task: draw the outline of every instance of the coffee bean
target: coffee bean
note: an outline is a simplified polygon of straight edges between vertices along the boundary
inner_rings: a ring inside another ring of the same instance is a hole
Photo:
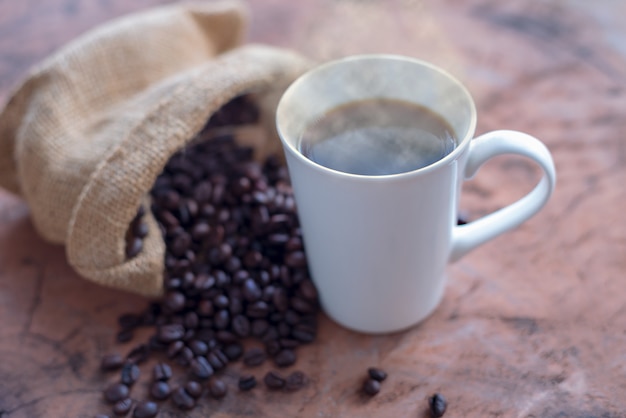
[[[260,299],[262,295],[262,291],[261,290],[253,279],[250,278],[245,280],[243,284],[242,291],[244,297],[246,301],[250,302],[254,302]]]
[[[370,396],[373,396],[377,394],[380,390],[380,382],[376,380],[370,378],[365,380],[362,388],[364,393]]]
[[[307,379],[304,373],[300,371],[294,371],[287,377],[286,382],[285,389],[289,391],[296,391],[301,389],[306,383]]]
[[[129,387],[122,383],[113,383],[106,388],[104,392],[104,398],[110,403],[115,403],[119,401],[127,398],[130,392]]]
[[[103,357],[101,363],[101,370],[106,371],[116,370],[122,367],[124,360],[121,355],[115,353],[113,354],[109,354]]]
[[[165,342],[172,342],[176,340],[180,339],[185,335],[185,330],[183,326],[178,324],[170,324],[159,327],[157,335],[160,341]]]
[[[216,333],[216,337],[217,341],[222,342],[220,343],[228,344],[236,342],[239,340],[237,336],[231,332],[222,330]]]
[[[312,301],[317,301],[318,297],[317,291],[312,281],[307,279],[302,281],[299,286],[299,292],[302,297],[307,300]]]
[[[228,358],[229,360],[234,361],[238,360],[242,355],[243,353],[243,346],[237,343],[227,345],[224,349],[224,353]]]
[[[159,410],[157,404],[151,401],[141,401],[136,407],[133,412],[133,418],[152,418],[157,416]]]
[[[296,355],[294,351],[290,349],[283,349],[278,353],[274,356],[274,360],[275,364],[279,367],[287,367],[293,365],[296,361]]]
[[[433,418],[438,418],[442,417],[445,413],[447,408],[447,402],[445,398],[439,393],[434,393],[429,399],[429,406],[430,412]]]
[[[269,313],[269,307],[266,302],[261,301],[257,301],[252,304],[248,305],[246,312],[247,316],[254,319],[265,318]]]
[[[219,370],[225,367],[226,363],[222,362],[222,360],[217,356],[215,352],[211,352],[207,354],[207,360],[214,370]]]
[[[184,366],[186,366],[190,364],[192,359],[194,358],[194,354],[193,353],[189,347],[184,346],[177,355],[176,357],[176,361],[179,365]]]
[[[286,311],[289,305],[289,301],[286,289],[281,287],[276,289],[273,296],[273,303],[275,308],[280,312]]]
[[[198,382],[194,381],[188,381],[185,385],[184,387],[186,392],[191,396],[196,399],[200,397],[202,393],[202,387]]]
[[[306,314],[309,313],[313,312],[315,308],[314,308],[312,304],[306,300],[297,296],[292,298],[291,299],[290,304],[293,309],[298,312]]]
[[[287,338],[280,338],[279,341],[281,348],[291,349],[295,349],[296,348],[300,345],[299,341],[293,339]]]
[[[269,327],[269,325],[268,321],[261,319],[257,319],[251,322],[251,334],[256,337],[259,337],[265,334]]]
[[[119,401],[115,403],[112,409],[115,415],[126,415],[130,410],[132,408],[133,402],[130,398],[126,398]]]
[[[159,381],[166,381],[170,379],[172,375],[172,371],[170,366],[166,363],[157,363],[153,368],[153,379]]]
[[[300,268],[306,266],[306,260],[305,255],[303,251],[294,251],[287,254],[284,261],[287,266],[294,268]]]
[[[98,414],[93,418],[111,418],[108,415],[102,414]]]
[[[134,334],[132,330],[123,330],[119,332],[118,333],[116,337],[116,338],[118,342],[123,343],[133,340]]]
[[[274,339],[269,341],[265,344],[267,354],[271,355],[269,356],[274,356],[280,352],[282,348],[283,348],[278,340]]]
[[[140,222],[136,222],[133,226],[133,230],[132,231],[135,236],[141,239],[145,238],[148,234],[149,232],[149,228],[147,224],[147,223],[139,221]]]
[[[170,396],[170,387],[168,383],[164,381],[156,381],[151,385],[150,390],[150,394],[154,399],[159,400],[164,400]]]
[[[250,322],[248,318],[242,315],[238,315],[233,318],[232,323],[232,328],[234,333],[238,336],[243,338],[248,336],[250,333]]]
[[[316,335],[314,330],[304,325],[297,325],[292,329],[291,334],[295,340],[305,343],[309,343],[315,340]]]
[[[143,239],[139,237],[134,237],[127,242],[125,250],[125,254],[127,259],[131,259],[135,257],[142,251],[143,247]]]
[[[185,295],[180,292],[169,292],[165,295],[163,303],[165,308],[171,312],[179,312],[185,307],[186,301]]]
[[[201,355],[205,355],[208,351],[208,345],[204,342],[200,340],[192,340],[189,344],[190,349],[192,350],[194,354],[198,356]]]
[[[208,388],[209,386],[209,392],[212,397],[216,399],[218,399],[222,398],[226,395],[227,391],[227,387],[225,383],[221,380],[214,378],[209,382]]]
[[[263,349],[257,347],[253,347],[246,351],[243,357],[243,361],[245,365],[249,367],[253,367],[261,365],[266,359],[266,355]]]
[[[228,311],[226,310],[220,310],[215,314],[214,321],[215,326],[218,330],[222,330],[227,329],[230,323],[230,316]]]
[[[136,328],[141,325],[142,321],[142,317],[140,315],[132,314],[123,314],[118,319],[118,324],[122,330],[131,330]]]
[[[241,391],[248,391],[254,388],[257,384],[256,378],[252,375],[247,374],[243,375],[239,378],[238,386]]]
[[[286,383],[286,379],[281,376],[281,375],[274,371],[271,371],[266,374],[264,378],[264,382],[268,388],[273,390],[280,389],[284,387]]]
[[[170,358],[174,358],[181,350],[185,345],[183,341],[175,341],[170,344],[169,345],[166,352],[168,357]],[[158,340],[158,336],[157,334],[157,338]]]
[[[223,365],[227,365],[229,361],[229,359],[221,349],[214,349],[212,352],[221,362]]]
[[[130,363],[125,363],[122,368],[121,373],[121,383],[130,386],[134,384],[138,380],[140,373],[140,369],[136,364]]]
[[[185,410],[190,410],[194,408],[196,403],[195,399],[189,395],[183,387],[178,387],[172,394],[172,400],[175,405],[179,408]]]
[[[387,373],[381,369],[372,367],[368,369],[368,373],[370,377],[371,378],[380,382],[384,381],[387,377]]]
[[[193,375],[200,379],[207,379],[214,374],[214,370],[205,357],[199,356],[190,361],[190,368]]]

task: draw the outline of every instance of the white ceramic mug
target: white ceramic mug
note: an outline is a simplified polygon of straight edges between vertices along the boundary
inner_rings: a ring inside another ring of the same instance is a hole
[[[473,139],[476,123],[476,109],[470,94],[456,79],[433,65],[411,58],[387,55],[365,55],[350,57],[321,65],[300,77],[286,90],[277,107],[277,128],[284,148],[298,209],[310,273],[319,293],[323,309],[336,322],[353,330],[370,333],[392,332],[405,329],[423,320],[437,307],[444,293],[446,265],[494,237],[517,226],[538,212],[547,202],[555,186],[555,169],[549,150],[534,137],[516,131],[494,131]],[[398,99],[424,106],[442,116],[452,127],[458,141],[455,149],[445,157],[423,168],[398,174],[377,176],[357,175],[333,170],[313,162],[301,153],[298,145],[304,131],[322,115],[342,104],[372,98]],[[462,182],[473,176],[481,165],[490,158],[502,154],[517,154],[534,160],[543,170],[543,177],[531,192],[516,202],[487,216],[461,226],[456,225],[459,200]]]

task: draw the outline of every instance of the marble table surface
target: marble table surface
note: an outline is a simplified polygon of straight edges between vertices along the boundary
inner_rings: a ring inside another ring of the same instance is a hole
[[[255,391],[241,395],[233,391],[222,401],[202,400],[196,410],[184,414],[166,402],[159,417],[279,417],[426,417],[427,397],[437,391],[450,401],[446,417],[625,418],[626,412],[626,160],[626,3],[620,0],[546,0],[542,1],[450,0],[250,0],[251,20],[248,41],[293,48],[319,61],[362,52],[398,53],[430,60],[462,79],[475,98],[479,114],[477,134],[501,128],[522,130],[542,139],[553,153],[559,180],[552,200],[538,215],[513,231],[491,241],[449,267],[446,294],[441,305],[429,319],[405,333],[369,337],[344,330],[322,316],[318,341],[300,350],[298,366],[312,378],[305,390],[292,394]],[[114,343],[119,314],[141,310],[147,303],[141,297],[97,286],[80,278],[67,264],[63,247],[44,242],[32,227],[27,206],[19,197],[0,190],[0,418],[89,417],[110,411],[100,393],[108,378],[98,371],[101,355],[131,347]],[[76,36],[110,18],[171,1],[163,0],[7,0],[0,2],[0,103],[28,68]],[[515,157],[498,157],[483,167],[475,179],[465,184],[460,209],[472,220],[519,198],[534,185],[540,174],[531,163]],[[375,363],[390,372],[380,394],[368,401],[357,393],[364,369]]]

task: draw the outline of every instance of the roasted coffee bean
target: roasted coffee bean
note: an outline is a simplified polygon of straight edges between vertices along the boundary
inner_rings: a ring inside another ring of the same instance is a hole
[[[102,414],[98,414],[93,418],[111,418],[108,415]]]
[[[252,304],[248,305],[246,312],[247,316],[255,319],[264,318],[268,315],[270,311],[269,307],[266,302],[261,301],[257,301]]]
[[[228,344],[236,342],[239,340],[237,336],[231,332],[227,331],[219,331],[216,333],[216,337],[217,341],[222,342],[220,343]]]
[[[296,325],[291,331],[291,336],[295,339],[301,342],[306,343],[313,342],[316,336],[314,331],[305,325]]]
[[[242,290],[243,295],[246,301],[250,302],[254,302],[260,299],[262,295],[262,291],[261,290],[253,279],[249,278],[244,281],[243,285]]]
[[[241,391],[247,391],[253,389],[257,384],[257,382],[255,376],[247,374],[243,375],[239,378],[238,386]]]
[[[304,252],[300,251],[295,251],[288,253],[285,257],[284,261],[287,266],[294,268],[301,268],[306,266],[306,260]]]
[[[180,292],[175,291],[173,292],[168,292],[165,296],[163,302],[165,308],[171,312],[179,312],[185,307],[186,301],[185,295]]]
[[[221,364],[227,365],[229,361],[229,359],[221,349],[215,349],[211,352],[223,363]]]
[[[364,393],[370,396],[373,396],[377,394],[380,390],[380,382],[371,378],[365,380],[363,384],[362,389]]]
[[[142,318],[140,315],[132,314],[123,314],[118,319],[118,324],[122,330],[131,330],[136,328],[142,324]]]
[[[290,303],[291,307],[296,311],[305,314],[313,312],[315,308],[314,307],[311,303],[304,299],[297,296],[291,298]]]
[[[119,401],[127,398],[130,392],[129,388],[126,384],[120,383],[113,383],[106,388],[104,392],[104,398],[110,403],[115,403]]]
[[[200,397],[202,393],[202,387],[198,382],[194,381],[188,381],[185,385],[184,387],[186,392],[191,396],[196,399]]]
[[[172,342],[176,340],[180,339],[185,335],[185,330],[183,326],[178,324],[167,324],[159,327],[157,335],[160,341],[165,342]]]
[[[307,279],[302,281],[299,285],[299,294],[307,300],[312,301],[317,301],[318,297],[317,290],[312,281]]]
[[[170,344],[169,345],[166,352],[168,357],[170,358],[174,358],[181,350],[185,345],[183,341],[175,341]],[[158,340],[158,335],[157,338]]]
[[[266,374],[264,378],[264,382],[268,388],[273,390],[280,389],[284,387],[286,383],[286,379],[281,376],[281,375],[274,371],[271,371]]]
[[[226,395],[227,391],[227,386],[223,381],[219,379],[213,378],[209,383],[208,387],[211,397],[218,399],[222,398]]]
[[[279,336],[284,338],[289,336],[291,333],[291,328],[287,323],[283,322],[279,322],[277,326],[277,328]]]
[[[133,418],[152,418],[157,416],[159,410],[157,404],[151,401],[143,401],[138,403],[133,412]]]
[[[196,403],[195,399],[189,395],[183,387],[180,387],[173,391],[171,398],[174,404],[179,408],[185,410],[190,410],[194,408]]]
[[[274,326],[269,326],[266,332],[262,337],[261,339],[264,343],[268,343],[270,341],[275,340],[279,338],[279,335],[276,327]]]
[[[260,337],[266,333],[269,327],[269,323],[265,320],[261,319],[258,319],[251,322],[251,334],[256,337]]]
[[[147,344],[140,344],[132,349],[128,354],[126,358],[127,361],[132,363],[139,364],[145,362],[148,358],[150,354],[150,349]]]
[[[207,379],[214,374],[214,370],[205,357],[199,356],[190,361],[190,368],[193,375],[200,379]]]
[[[232,323],[232,329],[234,333],[238,336],[242,338],[247,337],[250,333],[250,322],[248,318],[242,315],[238,315],[233,318]]]
[[[135,236],[141,239],[145,238],[148,234],[149,232],[149,228],[147,223],[140,221],[135,223],[134,222],[132,231]]]
[[[204,342],[200,340],[192,340],[189,344],[190,349],[192,350],[194,354],[198,356],[201,355],[205,355],[208,351],[208,345]]]
[[[226,363],[222,362],[222,360],[217,356],[215,352],[214,353],[213,351],[206,355],[208,363],[212,366],[214,370],[219,370],[225,367]]]
[[[130,410],[132,408],[133,402],[130,398],[126,398],[119,401],[115,403],[112,409],[115,415],[126,415]]]
[[[301,389],[305,385],[307,380],[306,376],[303,372],[299,371],[294,371],[287,377],[286,382],[285,389],[289,391],[296,391]]]
[[[287,367],[293,365],[296,361],[296,354],[293,350],[289,349],[283,349],[278,353],[274,356],[274,360],[275,364],[279,367]]]
[[[116,370],[122,367],[124,360],[121,355],[116,353],[112,353],[114,354],[109,354],[103,357],[101,363],[101,370],[106,371]]]
[[[432,418],[438,418],[442,417],[445,413],[447,408],[447,402],[445,398],[439,393],[434,393],[429,399],[429,407]]]
[[[380,382],[384,381],[387,377],[387,373],[381,369],[372,367],[368,369],[368,374],[371,378]]]
[[[150,394],[154,399],[159,400],[164,400],[170,396],[170,387],[168,383],[164,381],[156,381],[151,385],[150,390]]]
[[[299,341],[293,339],[287,338],[282,338],[280,339],[279,340],[280,346],[283,348],[289,349],[293,349],[297,348],[300,344]]]
[[[185,366],[189,365],[191,361],[194,357],[193,353],[189,347],[184,346],[177,355],[176,357],[176,361],[179,365],[184,366]]]
[[[139,237],[130,238],[126,244],[125,253],[127,259],[131,259],[135,257],[142,251],[143,247],[143,239]]]
[[[246,351],[243,356],[243,362],[246,366],[251,367],[259,366],[266,360],[266,356],[265,352],[262,348],[254,347]]]
[[[230,323],[230,316],[228,311],[226,310],[221,310],[216,313],[214,317],[214,322],[215,326],[218,330],[222,330],[227,329]]]
[[[282,348],[283,348],[278,340],[274,339],[269,341],[265,344],[267,354],[271,355],[269,356],[274,356],[280,352]]]
[[[157,363],[153,368],[153,379],[157,381],[165,381],[169,380],[172,376],[172,371],[170,366],[166,363]]]
[[[233,343],[226,346],[223,351],[230,361],[235,361],[239,359],[242,355],[243,353],[243,348],[241,344],[237,343]]]
[[[289,306],[289,301],[286,289],[281,287],[276,289],[273,296],[273,303],[276,310],[283,312],[287,310]]]
[[[121,373],[121,383],[130,386],[134,384],[138,380],[140,373],[140,369],[136,364],[130,363],[125,363],[122,368]]]
[[[133,339],[134,335],[133,331],[131,330],[123,330],[119,332],[118,333],[116,337],[116,338],[118,342],[123,343],[127,342]]]

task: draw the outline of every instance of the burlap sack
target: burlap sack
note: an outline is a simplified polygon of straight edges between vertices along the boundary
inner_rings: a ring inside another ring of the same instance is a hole
[[[161,294],[164,265],[164,243],[155,220],[149,212],[146,219],[150,230],[141,254],[130,260],[125,260],[125,233],[141,202],[145,200],[156,178],[172,154],[184,146],[204,125],[212,113],[229,100],[243,93],[254,92],[260,100],[275,100],[281,90],[306,69],[307,61],[294,53],[263,46],[236,47],[242,42],[246,21],[246,11],[241,4],[232,2],[205,2],[166,6],[115,20],[83,35],[33,69],[11,97],[0,115],[0,185],[22,196],[29,203],[35,228],[46,240],[65,244],[68,261],[80,275],[99,283],[153,296]],[[272,119],[273,108],[270,104],[268,118]]]

